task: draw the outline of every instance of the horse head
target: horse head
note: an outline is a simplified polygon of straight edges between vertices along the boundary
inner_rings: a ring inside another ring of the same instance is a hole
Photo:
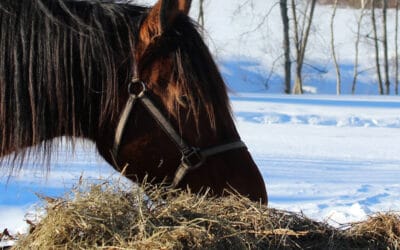
[[[126,167],[126,176],[139,182],[147,176],[151,181],[172,183],[175,187],[184,188],[188,187],[195,192],[209,188],[214,195],[221,195],[226,190],[234,190],[255,200],[267,201],[264,183],[256,166],[240,137],[235,127],[224,82],[208,49],[198,32],[196,26],[188,16],[191,0],[159,0],[142,19],[137,38],[135,54],[135,67],[132,72],[133,79],[126,91],[131,98],[120,113],[125,113],[120,119],[112,155],[106,158],[120,168]],[[108,149],[103,150],[105,156]]]

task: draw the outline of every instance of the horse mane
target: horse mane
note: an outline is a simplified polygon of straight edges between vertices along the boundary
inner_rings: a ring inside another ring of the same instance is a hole
[[[53,143],[50,139],[60,135],[65,135],[71,138],[90,137],[96,133],[101,134],[119,114],[116,112],[121,104],[119,98],[120,88],[126,89],[132,75],[132,70],[137,66],[134,58],[139,26],[149,9],[135,5],[129,0],[115,2],[92,0],[81,1],[75,0],[1,0],[0,6],[0,157],[15,152],[22,157],[22,162],[26,152],[30,153],[31,148],[25,149],[29,145],[43,145],[37,149],[48,156],[52,149]],[[187,96],[191,105],[190,110],[199,124],[200,111],[206,113],[213,128],[218,128],[216,118],[223,114],[222,110],[227,107],[230,113],[228,97],[224,82],[207,47],[204,43],[194,23],[185,15],[177,20],[174,31],[168,32],[167,39],[175,43],[173,58],[175,62],[174,76],[183,95]],[[160,51],[150,47],[148,53],[157,55]]]
[[[18,152],[28,145],[36,145],[47,139],[60,135],[76,137],[87,135],[104,127],[113,117],[119,103],[118,94],[119,88],[127,86],[134,63],[134,56],[135,39],[141,17],[147,12],[147,8],[136,6],[127,1],[114,4],[110,2],[90,1],[30,0],[1,0],[0,5],[0,142],[0,156],[14,151]],[[98,98],[97,108],[90,104]],[[46,151],[50,150],[47,142]]]

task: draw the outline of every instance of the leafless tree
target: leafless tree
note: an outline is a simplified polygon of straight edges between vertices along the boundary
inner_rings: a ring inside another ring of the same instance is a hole
[[[399,23],[399,4],[400,0],[396,0],[396,4],[395,29],[395,94],[398,95],[399,93],[398,86],[399,88],[399,60],[398,41]]]
[[[285,82],[285,90],[284,90],[286,94],[290,94],[291,90],[291,66],[290,49],[290,45],[289,28],[290,30],[289,22],[288,9],[287,0],[280,0],[280,7],[283,26],[283,42],[284,56],[285,64],[284,62]]]
[[[204,29],[205,22],[204,21],[204,0],[199,0],[199,9],[198,20],[197,20],[202,29]]]
[[[334,29],[334,21],[336,14],[338,2],[338,0],[335,0],[333,7],[333,12],[331,18],[330,26],[331,32],[331,49],[332,55],[334,62],[335,65],[337,82],[336,87],[336,91],[337,95],[340,95],[341,93],[341,73],[340,68],[338,62],[335,46]]]
[[[378,84],[379,92],[382,96],[384,94],[383,87],[383,85],[380,66],[380,61],[379,44],[379,40],[377,32],[376,15],[376,10],[377,0],[372,0],[371,18],[373,29],[375,53],[375,58],[376,68],[378,79]]]
[[[292,0],[293,23],[294,29],[294,34],[296,54],[296,72],[294,89],[293,94],[303,94],[302,69],[304,64],[305,54],[311,27],[315,8],[316,0],[311,0],[307,1],[303,19],[303,25],[300,26],[299,22],[299,18],[297,8],[296,0]]]
[[[388,0],[382,0],[383,2],[382,10],[383,16],[382,21],[383,35],[382,40],[383,44],[384,62],[384,70],[385,84],[386,90],[385,92],[388,96],[390,93],[390,87],[389,72],[389,68],[388,49],[387,28],[387,16]]]
[[[369,4],[368,1],[369,0],[338,0],[338,4],[341,5],[346,6],[350,6],[354,8],[360,8],[360,9],[364,8]],[[335,0],[318,0],[318,3],[323,4],[333,4]],[[394,8],[397,0],[388,0],[388,7],[390,8]],[[383,6],[382,5],[380,0],[379,7]]]
[[[354,66],[353,75],[352,88],[351,90],[353,95],[355,94],[358,77],[360,73],[359,70],[359,48],[361,37],[362,22],[364,17],[366,13],[366,7],[370,2],[370,0],[362,0],[361,4],[361,8],[360,15],[358,18],[357,23],[357,28],[355,46],[355,55]]]

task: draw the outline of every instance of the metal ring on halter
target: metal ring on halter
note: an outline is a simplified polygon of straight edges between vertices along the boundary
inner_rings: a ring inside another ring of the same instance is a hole
[[[146,86],[144,82],[139,79],[135,79],[137,78],[133,79],[132,80],[128,86],[128,93],[131,95],[139,98],[143,96],[143,95],[146,90]],[[138,87],[142,89],[140,91],[137,95],[136,92],[138,91],[135,91],[135,86],[138,86],[136,85],[141,85]]]

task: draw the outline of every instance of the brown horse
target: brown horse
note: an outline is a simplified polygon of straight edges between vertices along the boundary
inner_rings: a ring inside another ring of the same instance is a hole
[[[168,182],[179,188],[190,188],[194,193],[210,188],[214,195],[223,195],[225,190],[234,190],[256,201],[267,202],[266,190],[261,174],[241,140],[235,127],[224,82],[208,49],[188,15],[191,0],[159,0],[152,9],[119,2],[43,0],[0,0],[0,156],[15,152],[22,157],[33,149],[28,146],[36,145],[47,156],[52,147],[54,137],[65,136],[72,138],[83,137],[94,141],[100,154],[119,171],[125,169],[124,175],[133,180],[141,182],[146,176],[154,183]]]

